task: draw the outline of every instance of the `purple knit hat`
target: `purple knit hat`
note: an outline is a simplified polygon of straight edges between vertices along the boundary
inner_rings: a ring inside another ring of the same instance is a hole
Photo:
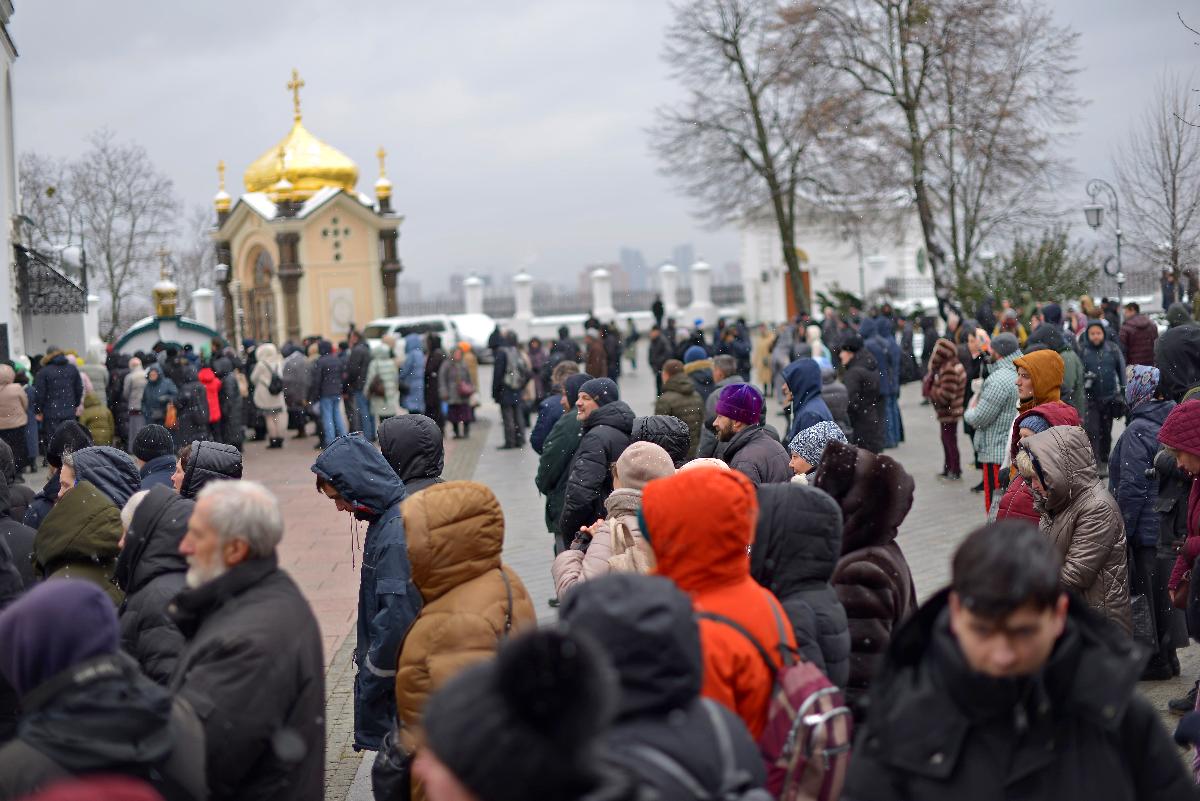
[[[749,425],[760,423],[764,404],[763,397],[755,387],[749,384],[740,383],[727,386],[722,390],[716,405],[716,414]]]

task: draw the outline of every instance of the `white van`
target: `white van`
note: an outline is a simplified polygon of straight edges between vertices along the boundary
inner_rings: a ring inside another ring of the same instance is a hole
[[[440,335],[444,350],[450,350],[461,338],[455,322],[448,315],[436,314],[423,316],[381,318],[370,322],[362,329],[362,333],[368,344],[372,348],[381,343],[382,337],[389,334],[396,338],[400,344],[408,334],[418,334],[422,336],[432,332]],[[403,345],[398,350],[403,354]]]

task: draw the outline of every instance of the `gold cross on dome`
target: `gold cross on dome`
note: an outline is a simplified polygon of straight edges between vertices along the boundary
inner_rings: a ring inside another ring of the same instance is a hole
[[[219,176],[219,187],[220,191],[225,191],[225,163],[223,160],[219,160],[217,167]]]
[[[385,177],[385,164],[386,152],[381,145],[376,154],[379,161],[380,169],[380,177]]]
[[[300,77],[297,69],[293,67],[291,80],[287,83],[287,89],[292,92],[293,96],[294,110],[294,119],[299,122],[301,118],[301,112],[299,90],[305,86],[305,82]]]

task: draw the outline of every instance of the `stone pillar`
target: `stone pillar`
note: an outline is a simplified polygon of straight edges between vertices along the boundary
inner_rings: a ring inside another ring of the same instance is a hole
[[[677,317],[679,313],[678,300],[678,268],[670,264],[664,264],[659,270],[661,286],[661,294],[664,306],[665,317]]]
[[[220,330],[223,337],[229,342],[233,342],[235,334],[234,311],[234,306],[230,289],[230,282],[234,277],[235,268],[233,264],[230,243],[226,241],[218,241],[215,245],[216,260],[218,264],[223,264],[228,268],[224,280],[218,281],[218,288],[223,300],[223,318]]]
[[[278,270],[278,276],[283,291],[284,303],[285,338],[298,342],[302,336],[301,331],[298,294],[299,282],[303,274],[303,268],[298,262],[298,250],[299,232],[284,232],[276,235],[276,240],[279,251],[280,264]]]
[[[100,296],[89,294],[86,298],[86,310],[84,318],[84,345],[85,353],[90,353],[96,348],[103,350],[104,344],[100,338],[99,312],[100,306]]]
[[[527,272],[523,271],[514,276],[513,281],[515,304],[515,312],[513,320],[513,327],[515,331],[522,340],[527,340],[531,333],[533,315],[532,300],[532,286],[533,278]]]
[[[616,313],[612,299],[611,276],[605,268],[598,268],[591,273],[592,305],[592,315],[603,323],[608,323],[615,319]]]
[[[398,230],[394,228],[379,231],[381,266],[381,277],[385,301],[384,316],[397,316],[397,307],[396,288],[397,276],[402,269],[397,253]]]
[[[215,294],[212,290],[205,288],[199,288],[192,293],[193,316],[196,321],[211,328],[216,329],[215,307]]]
[[[689,309],[689,316],[694,320],[699,319],[703,321],[702,325],[712,327],[716,322],[716,308],[712,301],[711,293],[712,283],[711,266],[703,261],[698,261],[690,267],[690,276],[692,292],[692,303]]]
[[[475,276],[469,276],[463,281],[463,285],[465,296],[465,310],[467,314],[483,314],[483,284],[482,280]]]

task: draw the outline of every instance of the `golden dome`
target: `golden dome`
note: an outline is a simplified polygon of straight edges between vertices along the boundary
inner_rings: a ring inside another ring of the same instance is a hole
[[[386,152],[381,145],[376,154],[380,165],[380,175],[374,185],[376,195],[379,200],[389,199],[392,191],[392,184],[386,176],[385,169],[385,164]]]
[[[299,80],[297,72],[293,69],[293,79],[287,86],[294,94],[295,114],[292,129],[279,143],[269,149],[248,167],[244,174],[244,183],[248,192],[272,192],[281,181],[292,186],[287,197],[278,197],[277,200],[305,200],[324,187],[334,187],[354,192],[358,177],[358,166],[347,156],[316,137],[302,125],[298,93],[304,82]]]
[[[214,205],[217,212],[220,213],[229,212],[232,200],[229,194],[225,190],[225,162],[222,160],[218,162],[219,185],[219,189],[214,198]]]

